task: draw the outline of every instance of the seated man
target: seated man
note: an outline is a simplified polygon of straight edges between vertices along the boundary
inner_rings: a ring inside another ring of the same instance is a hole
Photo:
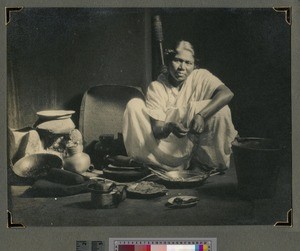
[[[237,133],[232,123],[230,108],[227,106],[234,94],[216,77],[207,70],[203,69],[196,69],[193,45],[186,41],[180,41],[167,60],[167,71],[159,75],[157,81],[152,82],[149,86],[146,95],[146,103],[140,99],[132,99],[127,105],[124,115],[123,133],[125,145],[128,155],[141,162],[158,165],[168,170],[181,170],[191,168],[199,168],[208,171],[214,170],[223,171],[228,169],[230,163],[231,145]]]

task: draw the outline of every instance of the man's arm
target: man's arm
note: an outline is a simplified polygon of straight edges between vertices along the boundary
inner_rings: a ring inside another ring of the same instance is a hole
[[[222,86],[217,87],[212,97],[212,98],[211,102],[194,117],[190,127],[192,131],[199,133],[203,131],[205,123],[206,120],[230,102],[234,95],[228,87],[224,85],[220,85]]]
[[[212,101],[200,112],[200,115],[205,119],[209,118],[226,105],[230,102],[234,95],[228,87],[224,85],[220,85],[215,91],[212,97]]]

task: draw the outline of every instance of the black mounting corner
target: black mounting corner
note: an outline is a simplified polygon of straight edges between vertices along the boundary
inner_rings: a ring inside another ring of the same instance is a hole
[[[12,215],[11,212],[7,211],[8,216],[7,221],[8,219],[7,226],[9,228],[24,228],[26,227],[22,224],[18,223],[13,223]]]
[[[273,9],[277,12],[281,12],[285,14],[285,21],[290,25],[291,25],[291,21],[292,9],[291,7],[273,7]]]
[[[282,221],[279,221],[274,224],[274,226],[281,226],[288,227],[292,227],[292,209],[290,209],[287,213],[287,220],[286,222]]]
[[[5,7],[5,25],[9,25],[8,24],[10,21],[11,16],[11,12],[19,12],[24,8],[22,7]]]

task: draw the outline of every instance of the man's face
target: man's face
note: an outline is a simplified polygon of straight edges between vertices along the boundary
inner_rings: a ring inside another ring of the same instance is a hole
[[[187,50],[181,50],[176,54],[174,58],[171,62],[169,66],[169,70],[170,74],[177,83],[179,84],[187,78],[194,69],[195,65],[194,64],[194,58],[191,52]]]

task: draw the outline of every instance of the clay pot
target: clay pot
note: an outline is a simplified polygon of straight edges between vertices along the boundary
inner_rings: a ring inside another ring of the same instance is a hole
[[[77,146],[67,148],[68,155],[69,156],[64,159],[64,169],[70,171],[81,174],[85,172],[91,168],[91,161],[89,155],[83,152],[82,151],[82,145],[79,145]]]

